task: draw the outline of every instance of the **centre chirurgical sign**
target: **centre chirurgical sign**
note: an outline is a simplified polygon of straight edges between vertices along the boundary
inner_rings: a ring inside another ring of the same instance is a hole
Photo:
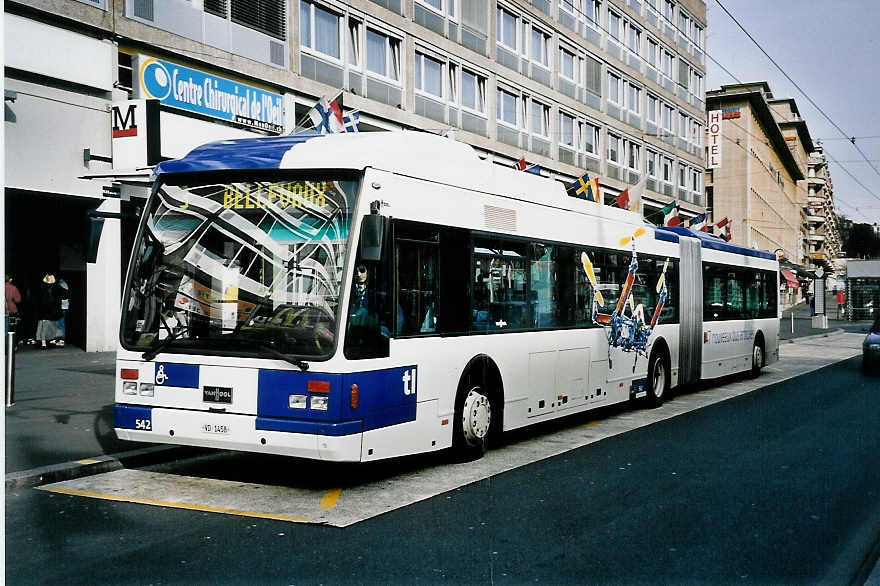
[[[284,114],[283,99],[281,95],[200,71],[144,55],[137,55],[137,93],[139,98],[156,99],[163,105],[268,131],[281,132],[284,124]]]

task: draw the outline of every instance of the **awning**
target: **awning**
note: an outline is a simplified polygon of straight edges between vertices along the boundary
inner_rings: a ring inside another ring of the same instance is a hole
[[[788,287],[792,289],[799,289],[799,283],[791,270],[781,269],[780,272],[784,278]]]

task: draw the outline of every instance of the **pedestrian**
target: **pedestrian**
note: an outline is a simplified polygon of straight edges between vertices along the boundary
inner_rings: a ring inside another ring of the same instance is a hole
[[[36,309],[37,319],[36,339],[40,342],[40,349],[47,349],[50,342],[54,343],[58,341],[57,346],[63,346],[64,342],[62,338],[63,335],[59,321],[63,316],[61,301],[66,295],[65,290],[59,286],[53,274],[47,273],[44,277],[41,285]]]
[[[845,312],[846,298],[846,294],[843,289],[839,289],[836,294],[836,298],[838,309],[838,319],[841,319]]]
[[[64,295],[61,300],[62,318],[58,321],[61,328],[61,338],[57,343],[58,345],[63,346],[66,340],[66,319],[69,308],[69,287],[63,277],[59,277],[58,284],[63,291]]]
[[[19,309],[18,305],[22,302],[21,294],[15,285],[11,276],[6,274],[5,287],[5,320],[6,332],[12,331],[15,332],[20,319]]]

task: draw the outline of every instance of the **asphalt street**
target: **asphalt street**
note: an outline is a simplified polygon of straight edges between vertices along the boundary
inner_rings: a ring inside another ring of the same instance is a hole
[[[7,489],[7,580],[17,583],[77,582],[104,583],[522,583],[534,581],[556,583],[861,583],[873,567],[880,523],[877,409],[880,405],[880,379],[863,374],[854,358],[809,374],[621,434],[480,480],[342,529],[53,494],[25,487]],[[262,459],[263,464],[286,468],[290,479],[327,473],[328,469],[283,459]],[[346,466],[332,471],[357,484],[359,475],[377,476],[376,467]],[[447,467],[432,455],[421,462],[401,461],[402,467]],[[267,471],[239,471],[240,480],[259,480]],[[605,413],[601,417],[639,417],[639,410]],[[514,444],[534,441],[533,433],[512,437]],[[378,476],[394,473],[386,462]],[[182,466],[176,474],[193,472]]]

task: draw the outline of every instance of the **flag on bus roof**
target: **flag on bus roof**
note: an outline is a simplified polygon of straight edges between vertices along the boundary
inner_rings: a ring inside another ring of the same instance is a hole
[[[522,171],[526,170],[527,166],[527,163],[523,156],[514,164],[514,166],[517,170]]]
[[[629,209],[629,189],[627,186],[619,195],[615,197],[615,202],[618,207],[622,209]]]
[[[312,108],[308,114],[314,126],[316,131],[322,134],[341,133],[346,132],[342,111],[342,93],[341,91],[334,97],[323,96]]]
[[[513,165],[515,169],[538,175],[542,174],[541,173],[541,167],[537,164],[533,164],[529,165],[524,158],[521,158]]]
[[[567,190],[571,196],[601,204],[601,200],[599,197],[598,180],[597,176],[591,179],[587,171],[583,176],[577,179],[571,184]]]
[[[671,202],[661,210],[664,216],[663,225],[666,226],[678,226],[681,224],[681,220],[678,214],[678,209],[675,202]]]
[[[694,230],[701,231],[707,231],[707,214],[703,213],[692,218],[689,223],[689,227]]]
[[[536,164],[533,164],[525,169],[525,172],[534,174],[539,175],[541,174],[541,169],[540,165]]]

